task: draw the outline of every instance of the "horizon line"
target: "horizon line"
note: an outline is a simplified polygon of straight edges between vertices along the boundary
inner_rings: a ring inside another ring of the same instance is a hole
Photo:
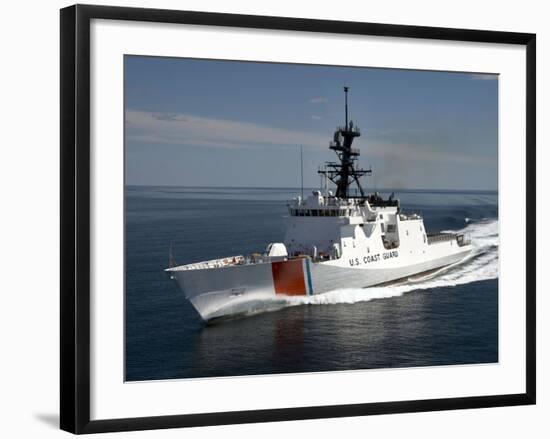
[[[224,186],[216,185],[208,186],[198,185],[200,186],[186,185],[158,184],[131,184],[125,183],[124,187],[164,187],[206,189],[301,189],[301,186],[236,186],[222,185]],[[384,192],[391,191],[395,192],[404,191],[414,191],[433,192],[437,191],[444,192],[485,192],[498,193],[498,189],[472,189],[460,188],[456,189],[442,188],[402,188],[380,187],[382,188],[371,189],[366,189],[365,192]],[[310,187],[304,186],[304,189],[323,190],[318,187]]]

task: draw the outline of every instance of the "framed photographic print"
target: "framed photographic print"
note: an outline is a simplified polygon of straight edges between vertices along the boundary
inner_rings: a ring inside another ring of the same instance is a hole
[[[535,404],[535,34],[193,12],[77,5],[61,10],[61,429],[85,433],[531,404]]]

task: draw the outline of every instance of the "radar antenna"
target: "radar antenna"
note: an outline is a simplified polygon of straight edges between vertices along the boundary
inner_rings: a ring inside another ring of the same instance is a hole
[[[345,125],[342,127],[338,127],[334,133],[333,140],[329,144],[329,148],[335,151],[340,163],[332,162],[327,162],[324,170],[318,170],[318,174],[322,174],[336,185],[336,192],[335,196],[341,198],[350,198],[350,186],[355,182],[360,193],[361,198],[365,198],[365,193],[361,185],[359,180],[362,176],[372,174],[372,169],[356,169],[355,164],[360,154],[359,149],[351,147],[354,139],[361,135],[358,127],[353,124],[353,121],[348,120],[348,95],[349,87],[344,86],[345,100]]]

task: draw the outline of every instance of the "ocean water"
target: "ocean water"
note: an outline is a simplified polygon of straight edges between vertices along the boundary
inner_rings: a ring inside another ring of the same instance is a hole
[[[266,302],[266,311],[210,325],[204,324],[184,295],[162,270],[167,267],[170,245],[178,264],[261,251],[271,242],[279,242],[283,239],[286,201],[299,194],[299,189],[150,187],[127,186],[125,197],[125,343],[126,377],[127,381],[227,376],[486,363],[498,362],[498,196],[495,192],[397,191],[404,212],[419,212],[423,217],[428,231],[463,230],[471,235],[475,249],[468,261],[423,277],[412,278],[396,285],[358,289],[342,288],[322,295],[292,298],[276,311]]]

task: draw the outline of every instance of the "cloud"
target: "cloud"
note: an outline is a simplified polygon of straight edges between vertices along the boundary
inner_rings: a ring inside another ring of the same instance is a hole
[[[151,112],[135,110],[127,110],[125,116],[127,140],[135,142],[146,143],[215,147],[220,148],[245,148],[267,146],[291,146],[302,145],[307,147],[326,148],[328,140],[327,136],[310,132],[273,127],[249,122],[202,117],[183,113]]]
[[[498,74],[470,74],[469,77],[472,80],[497,80],[498,78]]]
[[[440,163],[447,164],[451,163],[458,164],[476,165],[485,164],[494,164],[496,161],[496,157],[472,156],[468,154],[456,154],[431,145],[422,145],[395,143],[374,142],[361,149],[364,155],[381,158],[398,162],[407,163],[418,161],[425,163]]]
[[[428,128],[414,128],[410,127],[400,128],[389,128],[384,129],[372,128],[368,127],[365,131],[365,137],[372,139],[376,139],[380,138],[383,139],[391,137],[396,137],[405,136],[409,137],[413,136],[426,135],[433,131],[432,129]]]
[[[322,118],[322,116],[318,115],[311,115],[311,119],[316,120],[321,120]]]
[[[186,113],[152,112],[133,110],[126,110],[126,138],[131,142],[154,144],[165,144],[237,149],[250,148],[295,146],[299,145],[327,151],[331,131],[320,133],[279,128],[249,122],[202,117]],[[494,164],[495,157],[482,157],[453,152],[431,144],[419,144],[394,141],[384,141],[362,138],[354,142],[354,147],[360,148],[363,160],[371,158],[377,158],[409,166],[414,162],[441,164],[453,163],[458,164],[478,165],[487,163]]]
[[[310,98],[309,103],[314,104],[323,104],[328,102],[328,101],[326,97],[319,96],[319,97]]]

